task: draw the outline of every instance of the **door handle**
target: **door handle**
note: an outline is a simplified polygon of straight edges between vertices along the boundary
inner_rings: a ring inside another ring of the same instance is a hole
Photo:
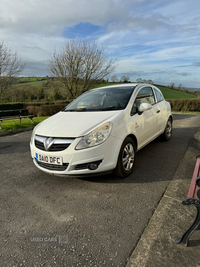
[[[157,113],[160,113],[160,110],[157,110]]]

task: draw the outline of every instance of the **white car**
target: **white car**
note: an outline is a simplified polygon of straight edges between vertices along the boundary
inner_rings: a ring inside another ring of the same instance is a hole
[[[81,95],[61,111],[42,122],[34,128],[31,139],[30,145],[32,158],[35,165],[41,170],[47,173],[59,176],[73,176],[77,177],[82,176],[98,175],[114,171],[115,175],[122,178],[129,176],[132,172],[135,159],[136,152],[160,135],[165,140],[170,140],[172,133],[172,117],[170,104],[164,98],[160,90],[152,85],[130,83],[103,87],[91,90]]]

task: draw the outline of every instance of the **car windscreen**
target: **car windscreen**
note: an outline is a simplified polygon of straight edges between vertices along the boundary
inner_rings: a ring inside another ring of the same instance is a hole
[[[134,90],[135,86],[130,86],[126,87],[121,86],[123,87],[101,88],[95,89],[88,91],[85,93],[81,95],[67,106],[67,107],[62,110],[66,112],[69,111],[97,111],[118,110],[125,109]]]

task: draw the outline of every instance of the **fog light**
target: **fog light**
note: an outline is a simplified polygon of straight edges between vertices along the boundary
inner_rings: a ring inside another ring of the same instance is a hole
[[[90,163],[92,164],[89,164],[88,169],[91,170],[96,170],[98,167],[98,165],[94,163]]]

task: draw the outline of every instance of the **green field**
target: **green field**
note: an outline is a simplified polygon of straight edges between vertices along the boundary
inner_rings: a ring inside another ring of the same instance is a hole
[[[22,84],[19,85],[30,85],[36,87],[43,85],[42,84],[47,82],[47,80],[44,80],[40,81],[35,81]]]
[[[197,96],[192,94],[180,91],[174,90],[171,89],[164,86],[157,85],[157,86],[162,92],[166,100],[167,99],[188,99],[197,98]]]
[[[3,121],[1,124],[2,129],[0,129],[0,133],[8,131],[15,130],[23,128],[32,127],[36,126],[36,125],[47,118],[49,117],[35,117],[33,118],[34,124],[32,123],[30,119],[26,118],[21,119],[21,123],[19,123],[19,119],[18,119]]]
[[[65,89],[62,84],[58,80],[54,80],[52,81],[51,79],[47,80],[46,78],[29,77],[31,78],[20,78],[19,81],[23,81],[25,83],[18,83],[14,86],[23,86],[20,88],[25,88],[25,86],[29,86],[27,89],[31,87],[36,87],[38,91],[45,83],[45,91],[54,88],[58,88],[63,94],[65,91]],[[197,96],[191,93],[185,92],[184,90],[172,89],[166,86],[158,85],[156,85],[162,92],[166,100],[167,99],[188,99],[197,98]],[[96,84],[92,86],[92,88],[96,88],[104,86],[114,85],[118,83],[107,83],[105,84]],[[50,84],[47,82],[50,81]]]
[[[20,81],[23,82],[28,83],[29,82],[42,81],[47,79],[43,77],[22,77],[18,79],[19,83]]]
[[[156,85],[162,92],[166,100],[167,99],[192,99],[197,98],[197,96],[193,94],[180,91],[171,89],[165,86],[160,85]],[[92,87],[95,88],[111,85],[115,85],[117,83],[111,83],[107,84],[98,84]]]
[[[45,82],[46,85],[47,80],[38,80],[38,81],[34,78],[30,78],[29,77],[30,81],[26,80],[24,80],[28,82],[18,83],[14,85],[17,86],[25,86],[30,85],[36,87],[42,86]]]

